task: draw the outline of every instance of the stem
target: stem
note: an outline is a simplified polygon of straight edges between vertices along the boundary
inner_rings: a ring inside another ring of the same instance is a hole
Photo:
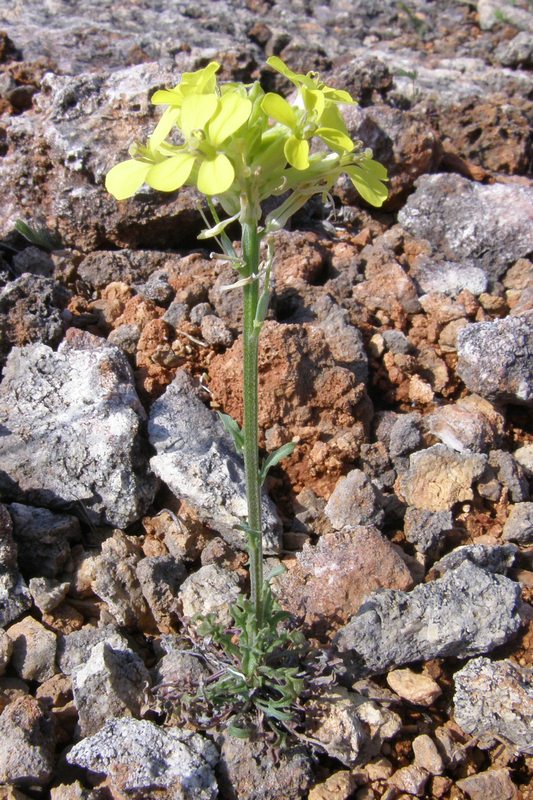
[[[243,425],[245,474],[248,511],[248,543],[251,596],[255,610],[257,627],[263,627],[263,555],[261,505],[261,490],[259,474],[258,435],[258,349],[260,328],[254,326],[259,298],[259,280],[255,279],[243,287],[244,318],[243,329],[243,391],[244,421]],[[259,240],[256,220],[243,220],[242,225],[242,244],[244,265],[244,277],[257,275],[259,267]]]

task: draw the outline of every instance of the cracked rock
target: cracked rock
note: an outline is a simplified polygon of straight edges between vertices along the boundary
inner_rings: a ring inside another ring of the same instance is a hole
[[[141,451],[140,433],[144,412],[135,392],[132,373],[126,357],[119,349],[90,334],[71,329],[56,353],[40,343],[11,351],[0,388],[0,423],[4,426],[0,444],[0,452],[3,462],[0,478],[0,488],[13,499],[64,510],[84,508],[83,514],[93,525],[107,524],[125,527],[140,517],[153,498],[155,485]]]
[[[206,407],[197,397],[192,380],[185,371],[179,371],[163,396],[153,404],[149,425],[149,438],[158,453],[150,461],[153,470],[168,486],[175,496],[193,506],[202,520],[221,534],[229,544],[243,549],[245,544],[244,534],[235,529],[235,525],[244,524],[247,516],[243,464],[241,457],[236,454],[233,443],[215,414]],[[277,552],[280,547],[281,524],[273,505],[263,494],[264,535],[266,552]]]
[[[18,785],[47,785],[53,777],[55,740],[52,721],[38,701],[31,696],[27,695],[16,699],[6,707],[0,717],[0,783],[14,783]]]
[[[131,718],[109,720],[95,735],[78,742],[66,756],[68,763],[84,768],[95,776],[105,775],[111,792],[119,796],[156,796],[162,800],[214,800],[218,796],[214,767],[219,757],[215,746],[201,735],[174,727],[170,728],[161,728],[150,722]]]
[[[345,654],[345,663],[351,675],[382,673],[393,667],[414,662],[446,657],[465,658],[485,653],[506,642],[518,631],[521,625],[521,592],[518,584],[501,575],[493,575],[466,561],[441,579],[415,587],[411,592],[384,590],[371,594],[350,623],[337,634],[336,645],[340,652]]]
[[[191,618],[198,614],[213,613],[220,624],[227,625],[231,623],[230,607],[237,599],[240,593],[238,577],[235,572],[231,572],[215,564],[209,564],[202,567],[187,578],[181,586],[178,597],[181,604],[184,615]]]
[[[112,625],[107,625],[95,628],[88,625],[61,638],[58,645],[58,664],[61,671],[67,675],[71,675],[76,668],[86,663],[94,646],[102,642],[106,642],[115,650],[127,650],[129,646],[126,637],[119,632],[118,628]]]
[[[486,658],[481,657],[472,660],[454,675],[455,686],[454,703],[456,721],[465,732],[485,740],[489,747],[491,740],[497,739],[509,743],[516,752],[533,754],[532,722],[533,718],[533,671],[519,666],[510,660],[493,662]]]

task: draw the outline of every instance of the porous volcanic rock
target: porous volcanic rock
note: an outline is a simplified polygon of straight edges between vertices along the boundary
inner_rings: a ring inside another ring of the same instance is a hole
[[[145,414],[135,392],[131,370],[125,355],[117,348],[90,334],[71,329],[56,353],[42,343],[12,350],[0,389],[0,419],[4,428],[0,443],[3,467],[0,477],[0,486],[7,496],[36,505],[66,510],[83,508],[83,516],[94,524],[128,525],[140,517],[154,496],[155,484],[142,453],[140,433]]]
[[[434,658],[449,657],[465,658],[485,653],[506,642],[518,631],[522,623],[520,609],[520,585],[503,576],[490,574],[466,560],[457,568],[438,580],[415,587],[411,592],[384,590],[371,594],[348,625],[339,631],[335,641],[340,652],[344,654],[348,670],[355,675],[384,672],[395,666]]]

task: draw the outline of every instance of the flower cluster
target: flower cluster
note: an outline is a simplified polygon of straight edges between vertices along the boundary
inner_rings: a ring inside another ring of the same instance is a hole
[[[339,106],[355,102],[348,93],[325,85],[316,73],[300,74],[293,72],[278,57],[270,57],[267,63],[293,83],[296,91],[291,102],[274,92],[265,93],[258,83],[247,85],[233,83],[217,84],[216,76],[219,66],[215,61],[195,72],[183,74],[180,83],[172,89],[157,91],[151,100],[154,104],[167,106],[146,145],[134,144],[130,149],[131,158],[113,167],[106,177],[106,188],[118,200],[130,197],[144,184],[161,191],[172,192],[184,185],[195,185],[207,197],[216,196],[228,215],[239,216],[244,206],[255,209],[256,218],[260,217],[260,203],[269,196],[290,194],[268,220],[272,228],[278,227],[314,194],[328,191],[343,172],[347,174],[362,197],[372,205],[381,206],[387,197],[385,168],[372,158],[372,153],[350,138]]]

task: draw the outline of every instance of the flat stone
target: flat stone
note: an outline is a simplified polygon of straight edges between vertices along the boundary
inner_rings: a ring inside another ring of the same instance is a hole
[[[471,451],[476,452],[485,452],[494,446],[495,434],[488,418],[481,412],[466,408],[458,403],[439,407],[424,419],[427,429],[445,445],[459,452]]]
[[[477,393],[493,402],[533,406],[533,365],[531,357],[533,346],[533,311],[515,316],[509,316],[504,319],[471,324],[463,328],[459,333],[457,339],[457,351],[458,355],[457,372],[469,390]]]
[[[21,785],[47,785],[53,776],[55,740],[51,719],[44,711],[40,703],[28,694],[11,702],[0,716],[0,782]]]
[[[145,414],[135,392],[133,377],[127,358],[121,350],[90,334],[71,328],[56,353],[41,343],[14,349],[9,357],[0,389],[0,419],[4,432],[0,442],[3,470],[0,476],[0,488],[15,500],[63,510],[78,509],[83,504],[83,515],[92,523],[126,526],[140,517],[153,498],[156,484],[147,469],[147,462],[142,453],[140,433]]]
[[[57,672],[56,659],[57,640],[56,635],[31,616],[27,616],[22,620],[8,628],[7,633],[13,644],[11,663],[17,675],[24,680],[43,682],[51,677]]]
[[[387,676],[387,682],[391,689],[403,699],[411,703],[428,707],[432,705],[437,698],[441,696],[442,691],[438,683],[429,676],[424,674],[416,673],[409,669],[397,669],[389,672]]]
[[[507,641],[518,631],[521,625],[520,585],[503,576],[490,574],[466,561],[441,579],[415,587],[410,593],[391,590],[383,590],[370,595],[352,620],[336,636],[336,647],[344,654],[348,670],[355,675],[384,672],[393,667],[413,662],[445,657],[466,658],[488,652]]]
[[[193,506],[202,520],[219,532],[230,543],[244,550],[245,536],[234,527],[245,522],[247,512],[246,505],[243,462],[217,416],[198,399],[191,377],[184,371],[178,371],[174,380],[152,407],[149,425],[149,437],[158,454],[151,459],[151,467],[177,497]],[[280,546],[281,525],[271,501],[263,494],[264,540],[266,551],[277,552]]]
[[[209,564],[192,573],[182,584],[178,596],[184,615],[192,619],[197,615],[214,614],[217,621],[222,625],[228,625],[231,621],[230,607],[236,601],[240,594],[239,581],[235,572],[231,572],[215,564]]]
[[[509,515],[504,525],[502,535],[505,540],[514,542],[525,545],[533,543],[533,502],[526,501],[509,506]]]
[[[441,755],[433,739],[428,734],[421,734],[414,739],[412,745],[415,758],[415,764],[425,770],[432,775],[439,775],[444,772],[445,766]]]
[[[149,673],[141,659],[132,651],[127,649],[115,650],[106,642],[101,642],[93,647],[86,663],[76,668],[72,674],[72,685],[75,705],[78,711],[81,736],[89,736],[95,733],[111,718],[130,716],[139,717],[144,699],[144,693],[151,683]]]
[[[454,703],[456,720],[463,730],[472,735],[485,738],[502,740],[510,744],[516,752],[533,753],[533,670],[520,667],[510,660],[493,662],[486,658],[481,657],[472,660],[454,675],[455,686]]]
[[[483,454],[466,452],[459,453],[442,444],[438,444],[412,454],[409,463],[409,471],[403,475],[401,481],[402,491],[408,504],[417,508],[433,512],[448,511],[455,503],[473,499],[472,484],[482,476],[488,458]]]
[[[407,231],[418,238],[429,241],[433,251],[439,258],[460,264],[466,259],[471,265],[482,269],[491,280],[498,279],[512,263],[521,257],[526,257],[533,247],[533,189],[529,186],[498,183],[487,185],[469,180],[457,174],[434,174],[421,176],[416,183],[417,189],[408,199],[398,215],[399,222]]]
[[[109,789],[120,796],[155,793],[164,800],[172,800],[181,797],[193,800],[214,800],[218,796],[214,767],[219,757],[215,746],[201,735],[174,727],[163,728],[147,721],[128,718],[110,720],[94,735],[75,744],[66,757],[68,763],[84,768],[95,776],[106,775]]]
[[[323,511],[335,530],[341,530],[347,526],[374,525],[378,527],[383,522],[384,514],[380,502],[379,494],[375,487],[362,470],[353,469],[346,476],[339,479]]]
[[[306,542],[302,551],[296,554],[295,562],[288,571],[275,579],[274,590],[282,606],[304,622],[305,626],[317,635],[325,635],[339,625],[345,623],[358,609],[370,592],[380,588],[410,589],[413,584],[412,575],[402,558],[389,542],[375,527],[348,527],[335,533],[322,535],[315,546]]]
[[[485,772],[479,773],[457,781],[457,785],[460,790],[465,793],[470,800],[516,800],[518,797],[517,787],[510,778],[509,773],[506,769],[493,769]]]

